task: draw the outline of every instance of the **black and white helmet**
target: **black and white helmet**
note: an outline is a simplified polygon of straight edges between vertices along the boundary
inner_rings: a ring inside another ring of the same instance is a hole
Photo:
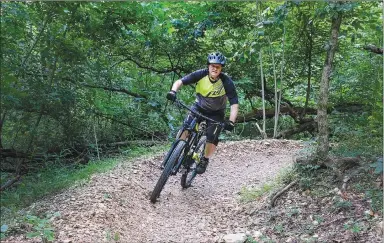
[[[224,55],[223,55],[219,52],[214,52],[216,53],[211,53],[208,55],[207,62],[208,66],[210,64],[221,64],[224,68],[226,61],[226,59]]]

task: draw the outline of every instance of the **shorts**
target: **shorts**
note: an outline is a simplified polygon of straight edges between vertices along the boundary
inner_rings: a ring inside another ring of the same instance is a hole
[[[207,140],[208,143],[211,143],[217,146],[219,141],[219,136],[222,130],[222,127],[218,124],[212,124],[212,122],[211,121],[207,121],[207,128],[206,132]],[[224,122],[224,117],[225,115],[224,110],[222,110],[214,112],[208,112],[203,110],[198,106],[196,104],[191,107],[192,110],[195,110],[204,115],[210,118],[219,122]],[[184,121],[183,126],[184,127],[185,127],[189,126],[195,116],[194,114],[190,112]],[[198,120],[199,123],[202,120]]]

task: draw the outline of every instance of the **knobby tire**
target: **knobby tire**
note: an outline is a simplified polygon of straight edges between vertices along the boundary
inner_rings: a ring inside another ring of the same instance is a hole
[[[180,140],[176,146],[173,150],[167,161],[160,177],[150,197],[150,202],[155,203],[161,192],[171,173],[173,168],[178,160],[179,156],[182,154],[184,149],[186,145],[186,143],[184,140]]]

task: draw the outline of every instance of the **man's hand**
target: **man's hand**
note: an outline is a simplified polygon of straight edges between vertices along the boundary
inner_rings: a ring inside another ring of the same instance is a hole
[[[166,96],[167,99],[173,102],[176,100],[176,91],[171,90],[171,91],[168,92]]]
[[[224,130],[231,131],[233,131],[234,127],[235,126],[233,122],[229,120],[228,120],[224,122]]]

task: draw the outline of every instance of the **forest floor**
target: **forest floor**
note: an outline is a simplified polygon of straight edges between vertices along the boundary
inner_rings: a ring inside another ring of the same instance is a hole
[[[208,168],[206,173],[196,178],[193,187],[183,190],[180,185],[180,174],[170,177],[157,203],[150,203],[149,196],[161,173],[159,166],[163,158],[163,154],[138,159],[131,163],[122,163],[109,172],[92,176],[89,183],[71,188],[59,194],[48,197],[25,209],[43,218],[47,213],[60,213],[48,221],[55,233],[55,242],[181,242],[371,242],[381,242],[382,216],[368,212],[369,204],[360,194],[352,193],[340,195],[338,189],[329,188],[329,194],[320,198],[311,194],[309,190],[303,191],[297,184],[277,199],[275,207],[269,208],[270,197],[267,185],[283,170],[293,166],[295,155],[304,147],[300,142],[287,140],[247,140],[221,143]],[[1,241],[4,242],[42,242],[39,238],[27,239],[24,233],[33,229],[31,225],[25,224],[20,226],[18,233]],[[254,188],[264,188],[265,193],[260,195],[254,200],[247,200],[255,193],[261,191]]]

